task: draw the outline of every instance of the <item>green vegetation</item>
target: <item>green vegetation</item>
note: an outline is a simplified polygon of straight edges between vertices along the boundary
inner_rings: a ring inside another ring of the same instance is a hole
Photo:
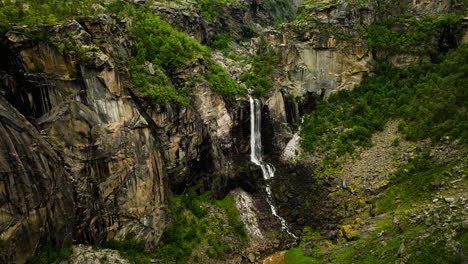
[[[432,192],[438,188],[433,186],[439,186],[446,177],[445,173],[450,172],[450,166],[434,159],[429,157],[428,153],[423,153],[420,157],[410,160],[410,162],[396,172],[391,178],[390,187],[383,192],[382,197],[376,201],[376,210],[378,214],[394,211],[406,206],[409,207],[411,203],[419,202],[426,199],[430,199]],[[396,199],[400,201],[399,203],[395,203]]]
[[[174,29],[165,21],[155,14],[146,5],[135,5],[116,0],[104,5],[106,9],[100,11],[118,15],[122,17],[131,17],[134,23],[129,23],[129,28],[135,40],[135,49],[132,57],[126,64],[131,76],[131,81],[137,95],[148,99],[156,103],[163,103],[171,101],[185,105],[189,104],[188,95],[190,91],[189,85],[182,85],[174,86],[170,81],[173,71],[182,67],[199,58],[204,58],[212,64],[208,48],[202,45],[185,34]],[[54,23],[63,22],[76,16],[91,15],[98,13],[91,6],[97,2],[93,0],[79,1],[74,0],[62,1],[29,1],[21,0],[14,2],[8,0],[0,3],[0,17],[2,22],[0,26],[4,33],[9,27],[8,23],[28,24],[43,23]],[[56,46],[61,53],[72,56],[85,65],[99,48],[95,46],[78,47],[66,39],[59,43],[50,39],[49,33],[33,29],[28,29],[25,34],[33,38],[39,39],[50,42]],[[205,74],[212,88],[228,98],[242,94],[241,90],[224,69],[217,65],[210,65],[209,71]],[[221,35],[213,44],[219,48],[225,48],[228,43],[228,35]],[[202,6],[213,4],[225,4],[232,1],[224,0],[213,0],[211,1],[200,1]],[[22,8],[27,4],[28,8]]]
[[[79,16],[87,16],[95,14],[99,12],[92,6],[99,1],[93,0],[23,0],[2,0],[0,3],[0,32],[3,33],[9,28],[9,23],[22,24],[51,24],[64,22],[69,19]]]
[[[299,248],[293,248],[289,249],[285,256],[285,260],[286,264],[303,264],[316,263],[312,257],[305,256],[302,247],[297,247]]]
[[[139,240],[135,239],[132,235],[128,235],[125,239],[120,241],[118,240],[111,240],[106,243],[105,247],[111,249],[118,250],[121,255],[128,260],[133,264],[145,264],[150,263],[151,258],[151,254],[145,249],[144,241]]]
[[[229,42],[236,40],[230,35],[225,33],[223,33],[215,36],[210,46],[214,49],[220,50],[223,51],[227,51],[229,48]]]
[[[462,252],[468,249],[467,237],[468,231],[462,224],[467,215],[461,204],[448,203],[444,200],[433,201],[434,197],[441,196],[448,197],[461,197],[468,180],[460,178],[466,170],[466,160],[456,157],[466,157],[466,150],[464,146],[460,146],[453,157],[443,157],[443,161],[430,154],[431,148],[420,148],[417,155],[394,173],[390,179],[389,187],[372,200],[372,215],[379,215],[373,218],[365,211],[361,214],[345,220],[353,223],[341,227],[341,232],[336,240],[330,241],[323,237],[317,232],[311,232],[309,227],[304,228],[302,239],[299,247],[291,249],[286,253],[286,263],[290,264],[303,263],[317,264],[334,263],[394,263],[403,258],[409,263],[460,263],[463,257]],[[454,180],[458,182],[460,190],[450,187],[442,188]],[[356,233],[357,239],[349,239],[349,233]],[[358,230],[364,230],[361,234]]]
[[[240,5],[238,1],[232,0],[195,0],[198,4],[201,14],[203,18],[209,21],[211,21],[213,17],[218,16],[220,15],[220,11],[223,11],[222,6],[227,4]]]
[[[168,82],[171,72],[198,58],[204,58],[209,61],[210,66],[205,75],[206,78],[213,90],[229,98],[243,94],[242,90],[239,86],[228,74],[221,66],[217,65],[212,62],[207,48],[185,34],[175,30],[166,22],[154,14],[144,9],[134,9],[129,11],[129,15],[136,18],[135,22],[130,29],[132,32],[136,41],[136,51],[134,57],[130,62],[130,70],[132,77],[132,83],[137,89],[139,96],[147,97],[152,99],[158,103],[169,101],[174,101],[184,105],[188,105],[188,100],[187,96],[191,90],[177,88]],[[221,37],[214,43],[220,47],[227,45],[227,36]],[[146,66],[144,66],[147,61],[152,63],[154,70],[154,74],[150,74]]]
[[[43,246],[37,255],[28,259],[26,263],[35,264],[57,264],[70,258],[73,253],[73,249],[71,243],[67,243],[62,246],[58,246],[54,243],[50,242]]]
[[[152,252],[145,249],[143,241],[136,240],[134,237],[130,236],[121,241],[112,240],[107,243],[106,247],[117,250],[132,263],[137,264],[145,264],[150,262],[150,259],[155,258],[168,262],[173,261],[177,263],[187,263],[191,257],[198,258],[198,255],[192,256],[194,250],[205,244],[207,248],[205,253],[209,258],[216,259],[223,259],[228,253],[232,252],[233,247],[236,243],[240,245],[248,241],[248,237],[240,218],[239,213],[235,206],[234,199],[229,195],[221,200],[213,200],[209,199],[209,192],[202,195],[197,195],[194,188],[187,193],[172,197],[169,210],[173,222],[164,231],[161,246]]]
[[[219,65],[212,63],[208,71],[206,72],[205,76],[210,85],[213,90],[223,95],[228,99],[233,99],[237,95],[241,95],[246,92],[239,86],[237,82],[232,79],[224,68]]]
[[[418,18],[411,14],[407,14],[382,20],[363,28],[368,42],[375,50],[381,51],[387,54],[403,54],[407,53],[421,55],[433,54],[437,53],[437,46],[441,29],[443,26],[457,24],[464,16],[464,12],[458,13],[451,13],[444,15],[437,16],[427,15],[421,18]]]
[[[207,49],[191,38],[184,34],[175,30],[171,26],[156,15],[145,10],[135,10],[130,13],[136,19],[130,29],[132,32],[136,42],[136,50],[134,56],[130,62],[130,70],[132,77],[133,86],[137,88],[138,95],[150,98],[159,103],[170,101],[174,101],[188,106],[188,100],[186,96],[189,91],[182,89],[177,89],[168,83],[168,76],[170,71],[207,54]],[[152,63],[154,70],[154,74],[150,73],[144,65],[147,61]]]
[[[254,89],[253,90],[252,94],[257,97],[265,96],[268,92],[273,86],[272,81],[272,75],[274,74],[275,70],[279,63],[278,55],[273,52],[274,51],[267,50],[266,45],[257,52],[257,54],[250,59],[252,67],[248,72],[244,72],[240,77],[240,80],[246,84],[248,88]]]
[[[291,1],[285,0],[266,0],[266,4],[273,12],[275,21],[275,25],[286,22],[292,20],[293,16],[293,9],[291,3]]]
[[[468,70],[468,46],[464,45],[449,53],[441,64],[433,64],[427,61],[423,61],[418,65],[414,65],[406,69],[400,69],[381,62],[377,69],[377,75],[370,77],[366,77],[364,81],[352,91],[342,91],[331,96],[327,101],[317,98],[315,111],[305,117],[301,129],[304,149],[309,152],[318,151],[327,153],[326,163],[333,161],[338,157],[348,153],[353,153],[357,147],[368,147],[371,143],[370,138],[375,131],[381,130],[386,122],[391,118],[401,119],[400,129],[408,139],[413,140],[428,138],[435,142],[448,137],[453,139],[458,138],[462,143],[466,143],[468,136],[468,128],[466,104],[468,100],[465,88],[468,78],[466,74]]]
[[[212,201],[208,199],[209,193],[198,196],[193,189],[186,194],[175,197],[172,201],[170,208],[170,212],[174,223],[166,228],[163,237],[163,245],[157,251],[156,256],[164,260],[175,261],[178,263],[185,263],[191,255],[193,250],[203,243],[208,243],[208,248],[206,253],[210,258],[220,259],[232,250],[231,245],[223,239],[230,234],[235,236],[240,242],[247,242],[247,236],[232,197],[227,195],[223,200],[217,201]],[[209,214],[207,205],[216,205],[218,209],[216,215]]]

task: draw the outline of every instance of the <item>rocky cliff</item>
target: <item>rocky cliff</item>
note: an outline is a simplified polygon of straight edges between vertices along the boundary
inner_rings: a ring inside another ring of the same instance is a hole
[[[82,18],[59,25],[47,25],[12,28],[2,41],[0,48],[3,58],[1,67],[2,121],[2,186],[2,240],[4,244],[1,256],[3,262],[23,262],[48,240],[59,245],[67,241],[99,245],[110,239],[122,239],[131,234],[147,243],[149,249],[158,245],[164,228],[170,221],[167,209],[169,193],[182,193],[194,185],[201,184],[203,191],[211,191],[214,197],[223,197],[232,189],[241,186],[245,189],[256,190],[255,177],[249,179],[252,169],[246,166],[248,138],[248,104],[244,101],[228,101],[212,90],[206,82],[197,82],[190,97],[191,106],[182,106],[175,103],[155,104],[135,95],[122,62],[131,56],[134,43],[125,22],[108,14],[90,18]],[[184,30],[191,28],[194,32],[187,32],[205,43],[224,28],[230,26],[221,21],[213,21],[209,25],[198,15],[188,14],[179,10],[183,4],[172,7],[155,5],[155,11]],[[259,1],[226,7],[232,28],[239,29],[242,23],[252,24],[254,18],[263,23],[269,23],[271,9]],[[207,69],[207,62],[202,59],[175,71],[171,83],[184,83],[200,77]],[[188,25],[177,24],[188,21],[183,17],[191,17]],[[248,33],[233,32],[247,37]],[[192,28],[193,23],[201,28]]]
[[[285,246],[282,242],[289,239],[274,234],[280,227],[279,221],[271,214],[259,168],[250,163],[250,113],[248,100],[244,96],[227,97],[213,89],[205,78],[214,62],[220,63],[236,80],[253,65],[232,59],[225,51],[217,51],[211,58],[201,56],[169,72],[167,82],[178,88],[191,88],[187,104],[155,102],[139,95],[131,81],[126,62],[135,55],[135,41],[129,29],[135,21],[106,14],[91,17],[80,17],[61,24],[47,25],[12,26],[0,43],[0,134],[0,263],[23,263],[49,241],[59,246],[69,242],[100,246],[112,239],[122,240],[131,235],[145,243],[146,248],[154,248],[162,243],[164,230],[173,220],[169,207],[171,195],[184,194],[197,185],[201,194],[209,190],[213,199],[221,199],[230,193],[251,240],[247,245],[240,245],[227,233],[228,242],[237,245],[230,256],[222,259],[205,258],[206,263],[258,262],[260,256]],[[174,27],[209,46],[223,34],[230,35],[231,52],[251,58],[262,47],[278,57],[279,63],[271,77],[272,87],[262,98],[262,135],[265,160],[277,166],[276,178],[272,180],[273,200],[279,212],[291,225],[293,233],[298,234],[305,225],[320,229],[323,239],[353,239],[352,232],[342,225],[344,219],[367,231],[349,218],[368,209],[367,203],[387,187],[390,174],[415,151],[406,140],[398,148],[391,146],[398,122],[389,122],[382,133],[374,137],[375,146],[361,153],[358,160],[344,160],[342,170],[317,177],[322,172],[321,159],[304,153],[297,127],[306,114],[314,111],[318,98],[326,98],[341,90],[351,90],[376,69],[376,59],[383,57],[401,67],[421,58],[435,57],[402,53],[390,54],[371,45],[362,29],[384,18],[402,14],[406,10],[413,10],[416,17],[448,13],[460,7],[459,1],[401,1],[393,9],[385,9],[381,1],[371,1],[367,4],[354,1],[229,1],[216,5],[217,11],[201,8],[197,1],[123,1],[147,8],[165,19]],[[466,24],[448,27],[431,39],[441,53],[466,41]],[[227,219],[215,206],[208,205],[209,213]],[[154,75],[154,64],[146,60],[144,67],[148,73]],[[292,20],[295,10],[297,15],[294,21],[271,28],[276,22]],[[203,259],[208,253],[202,247],[194,255]],[[394,149],[400,155],[380,154],[384,149]],[[368,164],[371,156],[379,156],[372,166]],[[398,161],[387,168],[384,163]],[[306,244],[311,248],[318,239]],[[81,260],[75,251],[73,259]],[[80,253],[89,248],[78,247]],[[386,173],[377,172],[383,166]]]

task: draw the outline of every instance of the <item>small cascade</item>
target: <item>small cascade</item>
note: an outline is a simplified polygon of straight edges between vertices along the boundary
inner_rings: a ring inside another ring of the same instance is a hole
[[[265,189],[267,194],[267,201],[271,209],[273,215],[279,219],[281,223],[282,230],[286,231],[289,235],[295,239],[298,238],[290,231],[285,219],[278,214],[276,209],[272,201],[272,195],[270,183],[270,180],[274,177],[275,169],[272,165],[267,163],[263,161],[262,156],[261,128],[261,106],[259,100],[253,98],[249,96],[250,108],[251,132],[250,144],[251,146],[251,161],[255,164],[261,168],[263,177],[266,181],[266,185]]]

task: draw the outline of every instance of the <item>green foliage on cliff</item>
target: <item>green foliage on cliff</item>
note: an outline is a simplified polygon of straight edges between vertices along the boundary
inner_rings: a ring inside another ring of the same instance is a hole
[[[106,10],[96,10],[91,6],[97,2],[93,0],[79,1],[74,0],[62,1],[31,1],[21,0],[14,2],[8,0],[0,3],[0,26],[3,32],[9,28],[8,23],[30,24],[43,23],[54,23],[63,22],[76,16],[91,15],[100,12],[115,14],[123,18],[130,17],[133,22],[129,24],[129,29],[132,33],[135,41],[135,47],[132,58],[129,59],[127,66],[131,76],[131,81],[137,95],[148,99],[156,103],[163,103],[171,101],[185,105],[189,104],[188,96],[190,92],[189,88],[172,85],[170,78],[174,70],[182,68],[200,58],[208,59],[210,55],[208,49],[187,35],[172,28],[169,24],[154,13],[145,5],[135,5],[117,0],[104,4]],[[242,94],[241,90],[235,81],[230,78],[226,71],[219,66],[211,63],[205,76],[213,89],[228,98]],[[59,50],[78,59],[80,63],[86,61],[87,52],[81,52],[80,47],[73,46],[69,41],[65,40],[60,43],[53,43]],[[30,37],[49,41],[48,32],[28,31]],[[211,1],[202,1],[204,5],[208,3],[225,4],[232,1],[228,0],[213,0]],[[215,44],[221,47],[225,47],[227,40],[224,38],[220,38]]]
[[[407,14],[382,20],[363,28],[368,42],[375,49],[390,54],[407,54],[407,53],[420,55],[433,54],[437,52],[437,46],[442,28],[447,25],[451,25],[460,21],[465,15],[457,12],[438,16],[428,15],[418,18],[411,14]]]
[[[35,256],[28,258],[27,263],[32,264],[56,264],[60,263],[69,259],[73,252],[73,249],[71,243],[67,243],[63,246],[59,246],[54,243],[49,242],[40,249],[39,253]]]
[[[278,24],[290,21],[293,17],[293,10],[291,1],[287,0],[267,0],[266,2],[266,6],[273,11],[274,19],[275,24]]]
[[[240,80],[246,84],[247,88],[252,89],[252,94],[257,97],[265,96],[268,92],[273,86],[272,80],[272,76],[274,73],[276,68],[279,64],[279,60],[278,55],[271,51],[264,48],[258,51],[250,60],[252,66],[250,70],[244,73],[240,76]]]
[[[133,34],[136,43],[134,56],[130,62],[130,68],[133,86],[137,88],[138,95],[150,98],[159,103],[170,101],[174,101],[184,105],[188,105],[187,95],[189,91],[182,89],[177,89],[168,82],[168,75],[171,71],[207,54],[207,49],[196,41],[184,34],[175,30],[166,22],[154,14],[145,10],[134,9],[129,11],[129,15],[133,16],[135,20],[133,24],[130,28]],[[153,63],[154,74],[150,73],[147,67],[144,66],[147,61]]]
[[[376,131],[381,130],[388,119],[397,118],[402,120],[400,130],[406,135],[407,139],[414,140],[429,138],[436,142],[446,137],[459,138],[462,143],[466,143],[468,138],[467,105],[468,100],[465,87],[468,80],[466,73],[468,69],[468,46],[464,45],[448,54],[441,64],[433,64],[427,61],[423,61],[406,69],[401,69],[382,63],[377,67],[376,76],[368,77],[352,91],[342,91],[332,96],[326,101],[318,97],[315,111],[309,115],[305,116],[304,121],[301,125],[301,133],[303,140],[303,146],[306,151],[312,152],[316,150],[328,153],[330,161],[341,155],[353,152],[356,147],[360,146],[364,147],[369,146],[371,135]]]
[[[174,69],[184,65],[184,64],[202,56],[207,53],[207,49],[196,41],[185,34],[175,30],[169,24],[153,13],[145,11],[138,11],[133,14],[135,18],[134,24],[130,27],[136,42],[136,59],[141,62],[145,60],[150,61],[154,64],[159,65],[165,69]]]
[[[166,261],[175,261],[178,263],[186,263],[191,256],[193,250],[203,244],[207,246],[206,255],[211,258],[221,259],[232,250],[232,240],[230,244],[224,239],[228,236],[234,236],[242,243],[247,242],[247,236],[232,197],[228,195],[223,200],[215,201],[208,199],[209,194],[197,195],[193,189],[185,194],[173,197],[169,210],[173,223],[165,229],[163,237],[163,244],[156,252],[156,256]],[[208,210],[216,210],[215,215]]]
[[[16,0],[2,0],[0,3],[0,32],[4,32],[9,27],[8,23],[23,24],[49,24],[65,22],[67,20],[79,16],[85,16],[97,14],[98,10],[92,6],[99,1],[94,0]]]
[[[222,10],[223,5],[230,4],[235,5],[239,5],[241,4],[237,1],[233,0],[196,0],[197,3],[201,14],[206,20],[211,21],[213,17],[222,15]]]
[[[205,75],[206,78],[212,89],[217,92],[226,97],[226,99],[233,99],[237,95],[242,95],[246,92],[241,88],[237,82],[232,79],[224,68],[219,65],[212,63],[209,68]]]

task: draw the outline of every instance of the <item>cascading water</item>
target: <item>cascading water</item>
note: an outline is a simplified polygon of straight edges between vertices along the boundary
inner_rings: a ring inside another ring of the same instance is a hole
[[[251,149],[251,161],[255,164],[261,168],[263,177],[266,181],[266,185],[265,189],[267,194],[267,201],[271,209],[273,215],[279,219],[281,223],[282,229],[285,231],[295,239],[298,238],[292,233],[291,233],[284,218],[279,215],[272,201],[272,194],[270,184],[270,179],[274,178],[275,169],[272,165],[262,161],[262,155],[261,130],[261,107],[259,101],[249,96],[250,108],[251,132],[251,137],[250,141]]]

